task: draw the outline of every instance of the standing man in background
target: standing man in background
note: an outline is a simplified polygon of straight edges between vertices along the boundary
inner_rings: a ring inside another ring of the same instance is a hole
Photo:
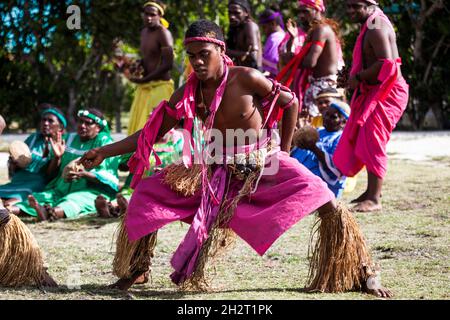
[[[137,85],[136,91],[130,113],[130,119],[128,129],[128,135],[131,135],[143,127],[153,109],[163,100],[170,98],[174,90],[174,84],[170,74],[173,67],[174,54],[173,51],[173,40],[171,32],[167,29],[168,25],[167,21],[163,18],[165,11],[165,7],[163,3],[157,0],[144,3],[142,14],[144,26],[141,32],[141,42],[140,49],[142,57],[141,65],[144,72],[141,77],[135,75],[129,76],[129,80]]]
[[[257,24],[251,19],[251,9],[247,0],[230,0],[229,3],[228,8],[230,27],[227,42],[227,55],[230,56],[236,65],[249,67],[261,70],[262,66],[262,49],[260,32]]]
[[[342,135],[334,156],[333,161],[341,172],[347,176],[355,176],[365,165],[368,173],[368,183],[366,191],[352,202],[357,203],[353,210],[363,212],[381,210],[381,193],[383,181],[387,168],[387,156],[386,147],[392,132],[407,106],[409,87],[402,75],[400,68],[401,63],[396,42],[396,34],[390,21],[379,7],[375,0],[347,0],[348,13],[353,22],[363,24],[354,48],[352,68],[350,73],[349,86],[354,92],[351,104],[352,113]]]

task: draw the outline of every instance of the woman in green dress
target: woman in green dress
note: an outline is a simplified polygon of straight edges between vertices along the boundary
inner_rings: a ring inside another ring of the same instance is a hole
[[[52,146],[54,154],[51,165],[56,164],[59,168],[57,177],[48,184],[43,192],[31,194],[28,198],[28,202],[20,202],[16,206],[20,211],[33,216],[37,216],[39,220],[52,220],[62,218],[75,218],[95,211],[94,201],[97,196],[101,195],[108,199],[114,197],[120,187],[117,173],[118,157],[113,158],[95,169],[89,170],[80,169],[76,171],[70,171],[69,174],[64,174],[64,168],[89,150],[108,144],[113,141],[110,135],[108,125],[101,112],[93,108],[78,111],[77,133],[69,133],[65,144],[62,140]]]
[[[9,206],[15,203],[26,200],[31,193],[43,191],[48,181],[48,177],[51,176],[51,171],[55,169],[48,165],[53,157],[53,152],[51,146],[63,133],[67,124],[66,120],[61,110],[54,106],[49,104],[41,104],[39,108],[42,109],[41,113],[40,128],[39,132],[34,133],[27,137],[25,141],[30,150],[32,159],[30,163],[24,168],[19,168],[17,164],[10,159],[8,168],[11,176],[11,182],[0,186],[0,198],[5,202],[5,206]]]
[[[183,145],[183,134],[179,131],[172,129],[163,136],[154,146],[154,151],[161,160],[161,164],[157,167],[153,156],[150,160],[150,168],[145,172],[145,176],[150,176],[156,172],[180,159],[181,157]],[[128,205],[128,202],[131,197],[133,190],[130,185],[133,175],[129,174],[120,193],[118,193],[115,200],[109,201],[100,195],[96,198],[95,203],[96,210],[100,217],[107,218],[116,217],[124,213]],[[120,162],[122,165],[127,163],[132,154],[129,154],[122,156]]]

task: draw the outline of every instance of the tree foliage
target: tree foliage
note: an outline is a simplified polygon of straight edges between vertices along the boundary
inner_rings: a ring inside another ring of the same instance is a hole
[[[111,118],[120,118],[120,112],[131,107],[132,87],[114,69],[111,61],[117,41],[121,40],[131,50],[137,51],[139,44],[139,31],[142,26],[140,11],[144,1],[128,0],[32,1],[16,0],[0,3],[0,18],[2,25],[0,32],[0,111],[8,122],[17,121],[22,129],[31,128],[37,119],[36,106],[41,102],[55,103],[64,109],[74,125],[73,115],[80,107],[95,106],[103,110]],[[449,77],[450,69],[450,25],[448,4],[442,0],[380,0],[381,6],[396,25],[400,54],[403,60],[403,73],[410,85],[410,102],[407,112],[415,128],[421,128],[425,114],[429,109],[433,110],[442,128],[450,128],[450,112],[449,107],[450,85]],[[166,16],[175,40],[176,65],[172,73],[177,85],[184,68],[184,55],[182,42],[186,28],[190,23],[200,18],[213,20],[227,30],[228,26],[227,1],[215,0],[166,0],[167,7]],[[346,17],[344,1],[330,1],[328,3],[328,15],[340,21],[345,38],[345,55],[347,63],[351,63],[351,53],[358,30],[357,26],[350,24]],[[70,30],[66,25],[69,15],[66,8],[73,3],[81,8],[81,29]],[[278,1],[285,19],[296,16],[296,1]],[[254,17],[275,1],[252,1]]]

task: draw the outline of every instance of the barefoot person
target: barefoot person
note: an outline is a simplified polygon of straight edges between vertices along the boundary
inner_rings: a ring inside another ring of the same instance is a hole
[[[10,159],[9,164],[9,171],[12,175],[11,182],[0,186],[0,198],[4,200],[6,206],[14,205],[12,204],[26,200],[29,195],[34,192],[41,192],[49,181],[48,177],[52,175],[53,167],[49,165],[54,155],[51,147],[51,143],[61,138],[67,124],[67,122],[61,110],[53,105],[45,103],[38,106],[41,110],[40,130],[26,138],[25,143],[29,147],[31,154],[31,161],[25,168],[21,168]]]
[[[230,26],[227,39],[227,53],[232,59],[236,65],[245,66],[261,70],[262,66],[262,51],[260,31],[257,24],[251,19],[251,9],[247,0],[230,0],[228,6],[228,10]]]
[[[142,58],[142,66],[144,71],[142,77],[130,77],[129,80],[136,84],[136,89],[132,106],[130,112],[130,120],[128,128],[128,134],[131,135],[143,127],[149,115],[152,111],[161,101],[169,98],[174,90],[174,84],[171,78],[170,73],[173,67],[173,39],[168,27],[167,21],[163,18],[165,11],[165,7],[163,3],[157,0],[144,3],[142,15],[144,24],[140,37],[141,41],[140,47]]]
[[[353,52],[353,62],[348,86],[354,90],[351,106],[352,112],[334,156],[334,162],[341,172],[348,176],[355,176],[365,165],[368,176],[368,182],[366,191],[353,201],[358,203],[353,210],[367,212],[381,209],[381,194],[383,181],[387,171],[387,157],[386,146],[390,138],[391,133],[407,106],[408,98],[408,85],[402,76],[400,68],[401,64],[396,42],[396,36],[393,26],[374,0],[347,0],[348,14],[354,22],[362,23],[362,27]]]
[[[323,117],[323,127],[317,129],[318,136],[318,140],[305,138],[302,135],[302,130],[298,130],[294,136],[294,143],[296,146],[291,152],[291,156],[296,159],[316,175],[322,178],[327,184],[330,190],[335,194],[336,198],[340,198],[344,190],[346,179],[339,171],[333,163],[332,158],[341,136],[342,132],[350,113],[350,107],[344,102],[336,100],[331,102],[329,106],[322,111]]]
[[[66,143],[59,141],[52,145],[55,157],[52,161],[57,162],[58,171],[56,178],[49,182],[44,191],[39,193],[34,193],[28,197],[28,202],[24,201],[17,204],[13,209],[14,214],[20,212],[35,216],[40,220],[67,218],[76,218],[82,215],[95,212],[94,202],[97,196],[101,194],[108,199],[114,197],[118,190],[118,178],[117,174],[118,158],[111,158],[104,162],[100,167],[90,170],[75,166],[68,171],[66,167],[72,167],[73,161],[81,156],[87,150],[105,145],[112,142],[107,122],[100,111],[93,108],[78,111],[77,133],[69,133]]]
[[[114,144],[89,151],[80,160],[86,167],[96,166],[108,157],[137,150],[129,163],[135,179],[132,186],[136,187],[118,237],[116,255],[114,261],[114,274],[121,278],[114,286],[126,290],[143,274],[149,270],[156,240],[157,230],[168,223],[181,220],[192,225],[170,261],[174,270],[171,276],[173,282],[185,289],[205,290],[205,267],[212,256],[229,246],[234,233],[246,241],[260,256],[289,228],[311,212],[318,210],[322,218],[320,238],[313,255],[309,289],[330,292],[338,292],[362,288],[370,276],[370,257],[361,234],[349,211],[335,203],[334,197],[324,182],[288,155],[298,111],[298,102],[289,89],[267,79],[258,70],[242,67],[235,67],[224,53],[226,49],[221,29],[213,22],[201,20],[192,24],[186,32],[184,44],[194,71],[188,81],[173,94],[170,100],[161,103],[141,132]],[[145,169],[155,141],[182,119],[186,135],[193,131],[193,137],[185,140],[182,162],[167,167],[153,176],[140,180]],[[281,109],[286,110],[283,114],[281,141],[279,146],[273,142],[275,137],[273,129]],[[381,296],[390,296],[389,291],[378,285],[372,292]],[[190,151],[194,149],[194,160]]]
[[[308,34],[304,45],[301,50],[285,67],[279,74],[277,79],[289,86],[292,82],[293,87],[299,98],[301,109],[301,117],[306,119],[306,121],[316,127],[313,118],[320,116],[318,108],[315,102],[316,95],[321,91],[327,88],[337,88],[337,74],[344,64],[342,56],[339,27],[336,21],[324,17],[325,7],[322,0],[299,0],[299,19],[304,27]],[[296,37],[297,26],[294,22],[290,21],[289,26],[289,33]]]

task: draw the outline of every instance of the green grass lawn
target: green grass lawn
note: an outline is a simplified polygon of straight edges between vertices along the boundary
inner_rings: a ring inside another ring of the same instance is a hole
[[[161,229],[153,263],[152,279],[150,283],[133,288],[129,295],[105,288],[116,279],[110,271],[114,252],[113,238],[118,220],[103,220],[93,217],[89,217],[74,221],[60,221],[53,223],[36,223],[26,220],[45,254],[50,272],[61,286],[44,292],[33,288],[0,289],[0,299],[130,299],[226,299],[374,299],[370,296],[354,292],[341,294],[310,294],[302,292],[307,276],[307,254],[309,234],[314,218],[310,216],[301,221],[281,237],[264,256],[260,257],[239,239],[232,250],[216,264],[212,292],[205,294],[182,293],[171,283],[169,276],[172,271],[169,262],[172,254],[188,229],[187,225],[176,223]],[[447,159],[436,159],[434,163],[415,163],[397,160],[391,161],[383,195],[383,212],[356,215],[373,253],[374,260],[382,266],[382,282],[393,291],[396,299],[450,299],[450,251],[449,247],[450,227],[449,221],[450,201],[450,166]],[[357,190],[343,198],[346,202],[357,196],[365,186],[366,174],[359,175]],[[0,182],[6,182],[5,173],[1,171]]]

